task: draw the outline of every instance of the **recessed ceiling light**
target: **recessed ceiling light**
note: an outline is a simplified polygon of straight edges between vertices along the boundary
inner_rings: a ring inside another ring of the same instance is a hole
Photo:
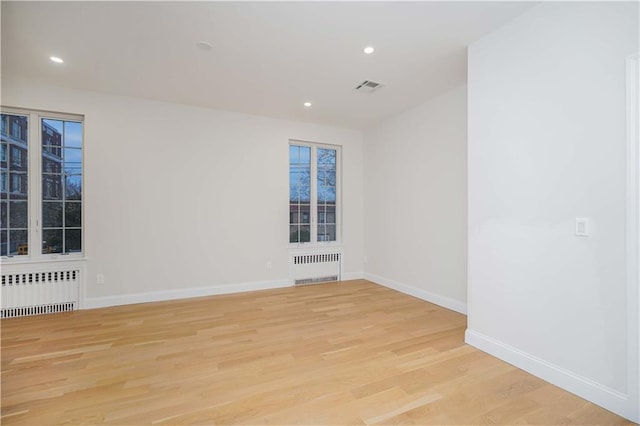
[[[310,102],[304,102],[303,106],[304,104],[305,108],[306,106],[307,108],[312,106],[312,103]]]
[[[371,54],[376,50],[373,47],[369,46],[368,46],[364,48],[363,51],[366,54]]]
[[[208,42],[204,41],[200,41],[196,43],[196,45],[199,49],[208,51],[212,49],[212,44]]]
[[[58,63],[62,63],[64,62],[63,59],[59,58],[60,57],[51,56],[50,59],[53,62]]]

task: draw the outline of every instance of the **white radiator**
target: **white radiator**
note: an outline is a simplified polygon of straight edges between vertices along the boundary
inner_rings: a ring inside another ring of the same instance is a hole
[[[306,284],[331,281],[339,281],[341,277],[342,253],[337,251],[331,252],[297,253],[291,255],[290,260],[290,273],[291,277],[295,282],[295,284]]]
[[[1,273],[1,318],[7,318],[70,311],[77,309],[79,294],[80,269],[68,269],[66,270],[55,270],[44,272],[24,272],[7,274]]]

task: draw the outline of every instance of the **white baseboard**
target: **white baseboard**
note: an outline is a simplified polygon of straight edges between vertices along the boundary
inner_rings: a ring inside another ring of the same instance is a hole
[[[364,277],[364,273],[362,272],[351,272],[349,273],[344,273],[341,278],[343,282],[344,281],[360,279],[363,279]]]
[[[224,285],[183,289],[157,291],[90,298],[86,298],[80,309],[90,309],[124,305],[172,300],[217,295],[272,289],[287,287],[295,285],[292,280],[272,280]],[[343,281],[363,278],[363,272],[353,272],[351,273],[345,273],[342,277]]]
[[[293,286],[293,280],[275,280],[271,281],[264,281],[215,286],[183,289],[158,291],[91,298],[86,298],[81,309],[89,309],[124,305],[181,299],[252,291],[273,289]]]
[[[630,420],[638,423],[636,402],[630,401],[627,395],[601,384],[543,360],[476,331],[467,328],[465,335],[465,342],[481,350],[559,387]]]
[[[418,298],[465,315],[467,314],[467,304],[463,302],[440,295],[418,288],[402,283],[373,274],[368,273],[364,273],[364,278],[373,282],[398,291]]]

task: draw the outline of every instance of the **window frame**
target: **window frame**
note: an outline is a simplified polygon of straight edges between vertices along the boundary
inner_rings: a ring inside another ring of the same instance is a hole
[[[294,139],[290,139],[288,145],[287,157],[289,154],[291,146],[302,146],[311,148],[310,159],[311,166],[310,175],[310,242],[288,242],[289,248],[304,248],[317,247],[338,246],[342,246],[342,146],[334,144],[312,142]],[[318,241],[318,203],[317,180],[318,176],[317,149],[327,149],[336,151],[336,216],[335,221],[336,233],[336,237],[335,241]],[[289,206],[291,201],[291,196],[290,191],[291,183],[289,180],[288,191],[289,191],[288,200]],[[290,227],[291,223],[290,220],[287,224],[288,235],[290,235]],[[290,168],[290,157],[288,163]]]
[[[79,114],[65,113],[36,110],[14,107],[0,106],[0,113],[11,115],[19,115],[28,117],[27,145],[28,149],[27,158],[28,163],[27,170],[28,199],[27,206],[27,225],[28,235],[27,239],[29,247],[28,255],[9,255],[0,257],[2,263],[29,263],[60,260],[67,261],[86,259],[86,243],[85,196],[86,192],[85,187],[86,180],[85,171],[85,133],[85,117]],[[82,123],[81,174],[82,178],[81,197],[81,251],[73,253],[42,253],[43,224],[42,219],[43,188],[42,183],[43,174],[42,145],[42,119],[47,119],[78,122]],[[8,182],[9,190],[12,185]]]

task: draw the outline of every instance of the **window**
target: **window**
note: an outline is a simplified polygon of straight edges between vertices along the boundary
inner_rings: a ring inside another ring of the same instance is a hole
[[[0,175],[0,204],[1,210],[0,237],[0,256],[36,259],[56,254],[82,253],[83,243],[82,197],[83,179],[83,124],[81,116],[43,113],[22,110],[8,111],[3,108],[0,120],[2,124]],[[5,129],[11,129],[10,135],[6,135]],[[33,247],[42,247],[34,251]]]
[[[340,147],[292,141],[289,148],[289,170],[290,186],[289,219],[289,243],[332,242],[338,241],[338,220],[339,162]]]

